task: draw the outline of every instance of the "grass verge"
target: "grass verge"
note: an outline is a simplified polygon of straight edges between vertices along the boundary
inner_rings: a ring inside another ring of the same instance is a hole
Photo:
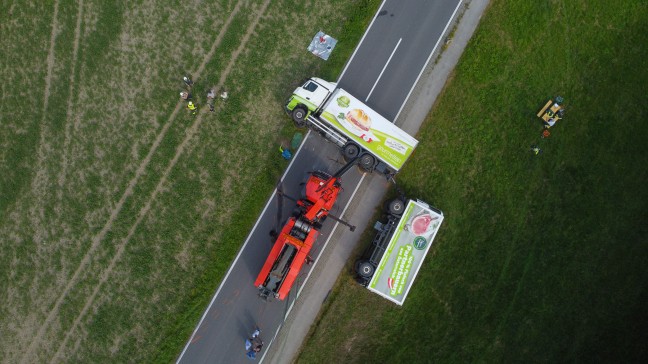
[[[291,137],[293,130],[281,107],[300,79],[338,70],[363,32],[356,22],[363,13],[367,24],[379,1],[310,1],[237,2],[214,0],[188,11],[185,5],[159,7],[153,1],[111,5],[97,0],[2,4],[2,78],[9,81],[2,86],[0,173],[0,294],[4,303],[0,309],[0,327],[7,328],[0,351],[0,362],[68,361],[73,362],[169,362],[177,356],[287,163],[278,156],[277,144]],[[183,74],[195,72],[204,64],[203,73],[194,75],[194,97],[202,111],[207,88],[221,85],[231,93],[227,101],[217,104],[217,112],[191,116],[178,99]],[[306,45],[319,28],[341,38],[334,55],[340,63],[331,66],[305,51]]]
[[[644,307],[648,294],[644,283],[648,277],[648,231],[645,224],[648,196],[645,186],[648,157],[647,97],[648,73],[646,66],[648,7],[638,2],[619,3],[612,7],[607,1],[569,2],[515,2],[493,1],[438,102],[418,135],[421,145],[398,179],[407,194],[430,202],[445,211],[446,220],[403,308],[397,307],[353,284],[349,276],[340,276],[334,292],[297,361],[306,363],[343,362],[496,362],[565,361],[644,362],[648,354],[645,347],[648,318]],[[551,129],[551,138],[540,139],[541,125],[535,114],[548,98],[558,94],[566,98],[567,117]],[[544,153],[535,157],[528,149],[533,144],[540,145]]]

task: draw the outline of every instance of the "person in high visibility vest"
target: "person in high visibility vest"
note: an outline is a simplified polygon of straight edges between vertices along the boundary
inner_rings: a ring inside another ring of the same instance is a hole
[[[192,111],[192,115],[195,115],[197,111],[197,106],[191,101],[189,101],[187,106],[188,108],[188,109]]]

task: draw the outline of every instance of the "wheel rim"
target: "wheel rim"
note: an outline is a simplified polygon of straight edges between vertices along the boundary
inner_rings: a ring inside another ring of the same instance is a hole
[[[361,167],[368,170],[372,168],[374,164],[375,161],[373,157],[365,154],[366,155],[362,156],[359,163]]]

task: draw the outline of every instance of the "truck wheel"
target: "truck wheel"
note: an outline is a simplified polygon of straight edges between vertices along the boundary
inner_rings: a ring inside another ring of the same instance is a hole
[[[358,156],[358,155],[360,151],[359,147],[356,144],[350,143],[346,145],[345,145],[343,150],[344,156],[347,160],[350,160]]]
[[[292,113],[292,117],[294,121],[296,126],[300,127],[304,127],[305,125],[305,120],[307,113],[306,109],[302,106],[298,106],[293,109]]]
[[[393,215],[398,216],[402,215],[405,205],[404,207],[404,202],[400,199],[394,199],[389,203],[388,208],[388,212]]]
[[[374,168],[375,161],[374,157],[368,154],[365,154],[360,157],[359,163],[360,167],[368,171],[370,171]]]
[[[370,278],[373,276],[375,268],[374,267],[370,262],[365,260],[360,262],[359,263],[357,267],[356,271],[358,275],[364,278]]]

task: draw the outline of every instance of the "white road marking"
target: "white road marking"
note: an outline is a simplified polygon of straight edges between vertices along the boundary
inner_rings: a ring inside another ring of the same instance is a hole
[[[366,99],[365,98],[365,102],[367,102],[384,72],[389,64],[392,58],[400,44],[402,40],[402,38],[400,38],[392,52],[386,63],[380,73],[369,93]]]
[[[433,55],[440,43],[443,37],[454,18],[463,0],[460,0],[457,5],[453,13],[449,19],[443,31],[437,41],[434,47],[416,79],[407,95],[394,119],[393,123],[395,124],[397,119],[410,96],[417,84],[420,78],[427,67]]]
[[[283,321],[278,327],[273,337],[270,342],[269,342],[267,347],[259,361],[259,363],[263,363],[263,359],[264,361],[266,354],[270,351],[267,349],[271,346],[283,325]]]
[[[369,25],[363,36],[359,42],[353,53],[347,62],[345,66],[336,83],[339,83],[346,71],[348,67],[351,63],[358,50],[361,46],[366,36],[369,32],[374,22],[377,18],[379,15],[382,8],[387,0],[383,0],[376,14]]]
[[[274,197],[277,191],[275,187],[272,193],[259,217],[247,237],[244,243],[230,267],[209,304],[207,308],[204,312],[199,322],[177,360],[176,364],[180,363],[183,356],[194,338],[195,334],[199,329],[218,295],[245,248],[261,220],[261,216],[263,216]],[[292,166],[302,148],[306,143],[311,131],[309,129],[302,143],[294,155],[286,170],[279,181],[282,182]]]

